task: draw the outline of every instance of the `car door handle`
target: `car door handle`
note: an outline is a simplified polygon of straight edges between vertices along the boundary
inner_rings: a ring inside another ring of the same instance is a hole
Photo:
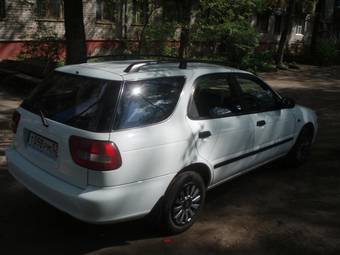
[[[257,125],[258,127],[263,126],[266,124],[265,120],[259,120],[261,121],[257,121]]]
[[[211,132],[209,131],[201,131],[203,132],[199,132],[199,138],[202,139],[206,138],[211,136]]]

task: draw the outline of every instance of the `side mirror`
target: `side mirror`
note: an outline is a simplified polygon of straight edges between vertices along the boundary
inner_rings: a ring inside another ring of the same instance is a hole
[[[289,98],[283,97],[281,101],[281,106],[284,108],[293,108],[295,105],[295,101],[293,99]]]

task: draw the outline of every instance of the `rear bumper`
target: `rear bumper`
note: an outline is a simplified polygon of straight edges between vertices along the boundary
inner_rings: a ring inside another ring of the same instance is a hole
[[[35,194],[50,204],[80,220],[92,223],[107,223],[121,221],[141,217],[149,213],[158,200],[163,195],[174,176],[173,174],[124,185],[106,188],[102,188],[89,186],[85,189],[81,189],[65,182],[51,175],[32,164],[23,157],[14,149],[8,149],[6,153],[9,171],[15,178]]]

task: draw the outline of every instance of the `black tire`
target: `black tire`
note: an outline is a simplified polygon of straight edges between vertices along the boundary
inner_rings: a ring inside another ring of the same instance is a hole
[[[311,146],[312,145],[313,133],[311,129],[307,127],[304,127],[301,131],[297,139],[295,144],[289,153],[287,158],[288,164],[294,167],[296,167],[300,166],[304,163],[305,163],[308,158],[310,154]]]
[[[171,183],[164,197],[162,205],[162,229],[168,234],[178,234],[190,228],[196,220],[204,204],[206,191],[205,185],[203,179],[197,172],[187,171],[186,172],[180,173]]]

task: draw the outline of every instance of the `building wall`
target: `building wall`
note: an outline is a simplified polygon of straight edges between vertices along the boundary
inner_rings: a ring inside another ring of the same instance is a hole
[[[260,43],[262,48],[266,49],[270,49],[275,48],[278,43],[280,39],[280,32],[282,32],[283,26],[283,16],[275,14],[276,13],[271,13],[268,17],[268,22],[267,29],[264,31],[258,27],[259,20],[259,16],[254,17],[252,24],[256,27],[260,33],[261,37]],[[299,20],[294,21],[291,33],[289,36],[289,44],[293,49],[297,47],[297,45],[301,45],[309,43],[312,31],[312,19],[310,15],[307,15]],[[281,19],[281,23],[279,32],[275,30],[275,24],[278,18]]]
[[[64,40],[64,19],[41,19],[37,18],[35,9],[36,7],[36,0],[6,0],[6,16],[4,19],[0,19],[0,59],[15,58],[20,52],[25,42],[30,41],[34,41],[44,37],[54,36],[56,40]],[[102,22],[96,20],[96,0],[84,0],[83,5],[84,21],[89,53],[93,53],[101,47],[105,52],[105,49],[114,48],[117,44],[116,40],[122,37],[120,24],[115,24],[111,22]]]

